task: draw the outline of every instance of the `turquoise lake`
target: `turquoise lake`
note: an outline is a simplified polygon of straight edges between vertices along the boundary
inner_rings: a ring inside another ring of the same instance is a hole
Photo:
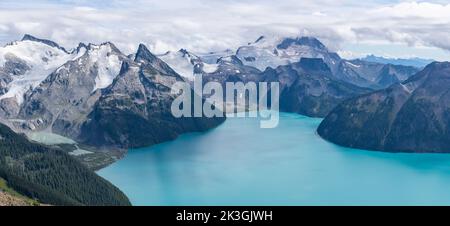
[[[173,141],[146,148],[130,150],[125,158],[97,172],[122,190],[134,205],[450,205],[450,154],[405,154],[385,153],[351,149],[338,146],[321,139],[315,132],[321,120],[295,114],[281,113],[279,127],[272,129],[260,129],[258,118],[230,118],[222,125],[205,133],[186,134]]]

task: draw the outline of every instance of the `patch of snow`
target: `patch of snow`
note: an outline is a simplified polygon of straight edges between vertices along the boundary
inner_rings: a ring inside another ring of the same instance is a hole
[[[179,51],[177,52],[169,52],[163,55],[158,56],[179,74],[184,77],[190,80],[194,80],[194,68],[201,60],[195,55],[191,54],[193,53],[185,54],[183,53]],[[203,71],[207,73],[211,73],[215,72],[218,68],[218,64],[212,64],[201,62],[203,65]]]
[[[265,37],[255,42],[239,48],[236,55],[245,65],[252,66],[260,70],[264,70],[268,67],[276,68],[278,66],[300,61],[301,58],[320,58],[327,62],[334,65],[335,63],[327,49],[320,49],[313,46],[293,44],[284,49],[277,48],[278,44],[282,43],[284,38],[278,37]]]
[[[119,74],[122,63],[118,55],[114,54],[110,45],[106,44],[100,46],[92,45],[88,53],[92,62],[96,63],[98,67],[98,74],[95,80],[95,84],[94,88],[92,92],[96,91],[97,89],[101,89],[105,88],[111,84],[116,76]]]
[[[203,66],[203,71],[207,73],[212,73],[218,70],[218,64],[210,64],[204,63]]]
[[[77,149],[71,152],[69,152],[69,154],[75,156],[79,156],[93,153],[93,152],[81,149]]]
[[[67,69],[64,65],[60,67],[56,70],[56,73],[58,73],[62,70],[67,70]]]
[[[179,52],[170,52],[164,55],[160,56],[160,58],[172,68],[179,74],[184,77],[190,80],[194,80],[194,66],[191,62],[191,59],[186,53],[183,57],[183,53]]]
[[[79,58],[85,54],[87,50],[84,46],[83,49],[82,47],[78,53],[74,52],[74,55],[73,60],[75,60]]]
[[[7,120],[11,122],[24,123],[28,121],[21,119],[20,119],[9,119]]]
[[[353,67],[359,68],[361,65],[356,65],[350,62],[346,61],[346,65],[347,64]]]
[[[213,65],[217,63],[217,60],[223,57],[233,55],[236,53],[234,51],[227,49],[229,50],[215,52],[203,53],[196,53],[196,54],[202,61],[204,63]]]
[[[264,70],[268,67],[274,68],[280,65],[285,65],[289,63],[289,59],[285,57],[281,57],[277,55],[273,52],[274,47],[268,47],[250,46],[246,46],[240,48],[236,56],[242,61],[245,65],[252,66],[260,70]],[[251,58],[253,60],[247,60]]]
[[[407,85],[401,84],[400,84],[404,91],[408,92],[406,93],[411,93],[412,91]]]

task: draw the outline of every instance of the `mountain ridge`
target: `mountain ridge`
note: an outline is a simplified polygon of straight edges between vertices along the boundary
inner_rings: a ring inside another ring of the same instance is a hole
[[[318,128],[319,135],[326,139],[338,144],[351,147],[392,152],[430,152],[445,153],[450,152],[449,133],[448,123],[450,123],[450,99],[448,95],[450,76],[450,62],[433,62],[418,73],[402,83],[393,85],[388,88],[344,101],[327,116]]]
[[[390,58],[378,56],[372,54],[367,56],[359,59],[371,62],[387,64],[400,65],[407,66],[411,66],[419,68],[423,68],[434,61],[433,59],[426,59],[417,57],[409,58]]]
[[[17,93],[15,97],[23,92],[25,103],[19,102],[15,103],[13,99],[0,97],[0,116],[10,119],[14,127],[22,131],[47,130],[75,139],[88,139],[82,133],[82,128],[93,121],[95,108],[103,113],[107,103],[98,104],[99,101],[113,100],[110,104],[115,105],[119,99],[109,89],[119,77],[132,67],[138,68],[131,73],[139,74],[134,84],[141,88],[132,94],[127,92],[135,88],[123,86],[123,94],[127,95],[131,113],[141,107],[145,107],[149,97],[145,92],[158,93],[157,88],[165,87],[156,80],[190,81],[197,74],[203,74],[206,81],[233,82],[237,81],[252,82],[264,81],[264,72],[252,66],[252,62],[257,62],[259,55],[251,59],[242,52],[246,47],[250,51],[260,51],[274,59],[291,59],[284,70],[277,71],[278,65],[274,68],[280,78],[298,76],[302,79],[309,79],[303,76],[304,71],[310,71],[320,80],[319,76],[325,76],[322,82],[335,84],[339,89],[323,89],[324,95],[331,91],[335,97],[339,96],[341,91],[345,93],[345,98],[367,92],[367,88],[357,88],[364,82],[368,86],[381,87],[400,82],[408,77],[412,70],[373,63],[366,67],[369,63],[358,61],[347,61],[342,59],[335,53],[328,50],[324,44],[314,37],[285,38],[277,41],[262,36],[254,42],[239,48],[234,55],[227,50],[221,54],[213,53],[213,57],[196,55],[182,48],[174,54],[170,53],[159,55],[152,54],[145,45],[140,44],[135,54],[126,56],[110,41],[98,45],[81,43],[69,53],[65,50],[64,55],[68,58],[61,66],[48,68],[51,73],[41,81],[41,77],[28,89]],[[54,42],[26,35],[23,40],[37,42],[59,50],[59,45]],[[324,108],[328,110],[307,113],[307,115],[323,117],[331,108]],[[180,65],[180,61],[186,63],[182,69],[190,74],[181,73],[170,66]],[[289,99],[297,95],[293,91],[303,93],[298,88],[290,89]],[[303,68],[300,74],[295,74],[293,68]],[[164,94],[155,98],[174,98]],[[367,77],[367,71],[372,71],[373,77]],[[304,93],[307,98],[313,97],[312,93]],[[317,84],[308,84],[312,91]],[[140,113],[146,114],[147,109],[142,109]],[[294,106],[285,109],[294,109],[298,107]],[[166,85],[164,93],[169,91]],[[215,56],[215,63],[210,63]],[[301,109],[310,106],[305,104]],[[298,109],[293,112],[304,112]],[[321,103],[321,108],[327,104]],[[165,63],[166,59],[172,63]],[[271,68],[264,65],[264,69]],[[325,73],[318,75],[318,71]],[[285,100],[283,106],[288,104]]]
[[[22,41],[29,41],[40,42],[50,46],[53,47],[57,48],[67,53],[69,53],[65,48],[60,46],[60,45],[53,41],[45,39],[37,38],[29,34],[25,34],[21,40]]]

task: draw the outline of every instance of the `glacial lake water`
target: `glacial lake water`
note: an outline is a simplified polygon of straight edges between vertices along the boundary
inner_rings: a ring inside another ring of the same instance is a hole
[[[376,152],[346,148],[335,145],[321,139],[315,132],[321,120],[295,114],[281,113],[279,126],[274,129],[259,129],[259,119],[251,118],[230,118],[222,125],[205,133],[186,134],[173,141],[146,148],[130,150],[125,158],[102,170],[97,173],[119,187],[130,199],[133,205],[450,205],[450,154],[400,154]]]

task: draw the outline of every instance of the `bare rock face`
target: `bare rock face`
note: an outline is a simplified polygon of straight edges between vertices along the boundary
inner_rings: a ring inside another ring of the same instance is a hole
[[[388,88],[345,101],[333,110],[324,120],[318,129],[318,133],[324,138],[340,145],[351,147],[394,152],[450,152],[450,97],[449,93],[450,87],[450,62],[440,63],[436,62],[429,65],[423,70],[401,84],[396,84]]]
[[[0,118],[6,119],[7,118],[11,118],[15,117],[18,113],[20,109],[20,107],[17,102],[14,98],[6,98],[4,99],[0,99]]]
[[[5,58],[5,62],[3,66],[0,66],[0,95],[6,94],[7,93],[9,89],[8,85],[12,82],[14,77],[20,76],[25,74],[25,73],[31,69],[29,65],[23,60],[10,53],[6,53],[4,57]]]

